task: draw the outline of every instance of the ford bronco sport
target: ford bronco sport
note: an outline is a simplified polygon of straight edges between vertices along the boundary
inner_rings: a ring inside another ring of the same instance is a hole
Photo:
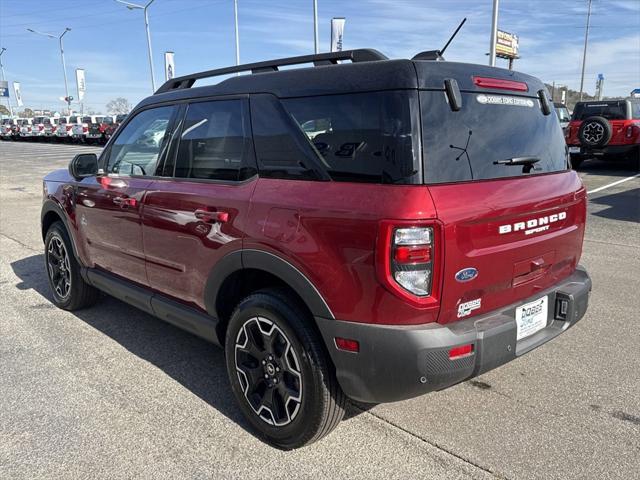
[[[565,132],[566,139],[574,168],[578,168],[585,159],[595,157],[605,159],[625,158],[632,161],[635,167],[640,169],[640,99],[628,99],[580,102],[576,104],[571,121]]]
[[[584,316],[592,283],[579,263],[585,227],[586,192],[577,174],[569,168],[563,135],[544,85],[534,77],[498,68],[433,60],[433,54],[420,54],[410,60],[390,60],[375,50],[364,49],[290,58],[213,70],[172,79],[134,109],[100,154],[78,154],[67,169],[50,173],[44,180],[42,222],[46,267],[55,305],[71,311],[92,305],[103,291],[225,348],[230,385],[240,408],[262,437],[281,448],[297,448],[323,437],[341,421],[347,397],[365,403],[393,402],[444,389],[513,360],[566,331]],[[251,74],[230,77],[212,86],[193,86],[198,80],[241,71]],[[308,63],[310,68],[279,68]]]

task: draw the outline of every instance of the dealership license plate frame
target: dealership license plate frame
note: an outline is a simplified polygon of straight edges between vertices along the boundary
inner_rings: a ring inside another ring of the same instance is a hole
[[[531,336],[546,327],[548,323],[548,307],[549,303],[548,296],[546,295],[533,301],[522,305],[516,308],[515,317],[517,328],[517,342]],[[533,314],[525,316],[526,310],[537,307],[541,303],[541,308]]]

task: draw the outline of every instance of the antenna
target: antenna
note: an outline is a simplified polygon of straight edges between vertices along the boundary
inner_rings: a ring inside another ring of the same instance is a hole
[[[456,36],[459,31],[466,21],[468,19],[465,17],[456,29],[447,42],[441,50],[433,50],[421,52],[414,56],[411,60],[428,60],[443,61],[444,59],[443,54],[453,40]]]
[[[440,55],[442,55],[448,47],[449,45],[458,33],[466,21],[468,19],[465,17],[458,26],[447,42],[444,46],[439,52]]]

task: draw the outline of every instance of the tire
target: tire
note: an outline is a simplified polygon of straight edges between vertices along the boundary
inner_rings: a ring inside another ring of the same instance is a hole
[[[571,165],[572,169],[577,170],[579,169],[584,160],[583,156],[572,154],[570,157]]]
[[[287,450],[301,447],[317,441],[332,431],[344,417],[346,398],[337,382],[333,368],[320,337],[316,332],[309,314],[288,295],[278,290],[260,290],[241,301],[232,315],[226,332],[225,349],[227,369],[233,392],[242,411],[259,436],[276,447]]]
[[[81,274],[81,268],[74,254],[68,233],[62,222],[58,221],[53,223],[47,232],[45,239],[45,268],[52,294],[54,304],[61,309],[72,311],[88,307],[96,303],[100,296],[99,290],[85,282]]]
[[[606,118],[598,116],[593,116],[587,118],[582,122],[578,131],[578,138],[581,144],[582,145],[588,147],[602,147],[608,144],[612,136],[612,129],[610,123]]]

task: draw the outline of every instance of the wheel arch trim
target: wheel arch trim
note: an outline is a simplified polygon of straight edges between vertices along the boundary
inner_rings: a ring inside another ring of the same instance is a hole
[[[75,235],[73,229],[70,227],[69,220],[61,205],[53,199],[49,198],[43,202],[41,210],[40,222],[43,241],[45,240],[47,232],[44,229],[44,220],[48,213],[55,213],[60,219],[64,225],[70,238],[73,254],[80,265],[82,266],[83,264],[78,253]]]
[[[245,269],[253,269],[265,271],[277,277],[294,290],[301,298],[314,316],[332,319],[336,319],[332,311],[319,291],[315,286],[299,269],[283,258],[267,251],[254,249],[244,249],[232,252],[223,257],[212,270],[205,286],[205,305],[208,313],[219,318],[216,306],[220,290],[226,279],[232,274]]]

